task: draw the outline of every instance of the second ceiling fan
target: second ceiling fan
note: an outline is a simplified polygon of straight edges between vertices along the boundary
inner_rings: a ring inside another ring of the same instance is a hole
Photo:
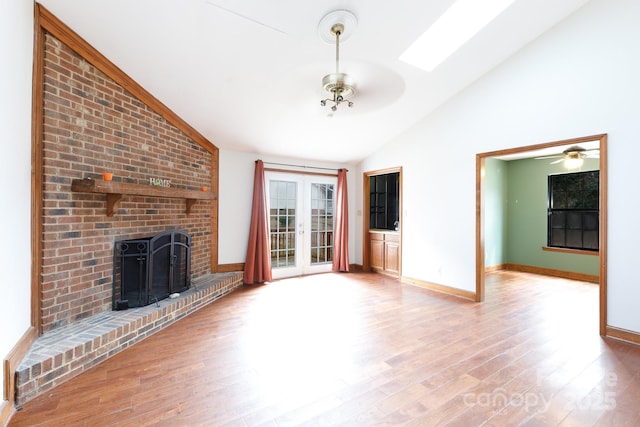
[[[565,162],[565,165],[569,168],[581,166],[585,158],[599,158],[599,149],[586,149],[577,145],[575,145],[565,149],[561,154],[538,157],[534,158],[538,160],[545,159],[551,159],[556,158],[559,159],[551,162],[549,164],[556,164],[561,162]]]

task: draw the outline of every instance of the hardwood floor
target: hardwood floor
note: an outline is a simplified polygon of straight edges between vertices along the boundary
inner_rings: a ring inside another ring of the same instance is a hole
[[[68,426],[399,426],[451,425],[456,426],[640,426],[640,346],[598,336],[598,285],[524,273],[492,272],[486,278],[486,303],[476,303],[402,283],[383,275],[362,273],[317,275],[278,281],[265,286],[243,288],[207,306],[84,373],[24,405],[11,419],[9,426],[63,425]]]

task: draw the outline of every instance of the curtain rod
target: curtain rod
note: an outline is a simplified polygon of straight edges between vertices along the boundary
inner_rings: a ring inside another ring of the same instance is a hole
[[[338,168],[334,168],[318,167],[301,165],[289,164],[270,162],[263,162],[265,165],[270,164],[268,165],[273,165],[289,167],[294,167],[308,169],[328,170],[333,171],[338,171],[339,169]]]

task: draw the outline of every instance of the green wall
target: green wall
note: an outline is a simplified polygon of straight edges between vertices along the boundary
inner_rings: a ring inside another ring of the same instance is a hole
[[[599,256],[542,251],[542,247],[546,246],[547,226],[547,175],[567,172],[561,164],[550,164],[551,160],[541,160],[529,159],[506,161],[486,159],[485,167],[485,266],[492,266],[506,263],[560,270],[592,275],[599,275]],[[599,169],[598,159],[586,159],[581,171]],[[502,217],[504,221],[499,222]]]

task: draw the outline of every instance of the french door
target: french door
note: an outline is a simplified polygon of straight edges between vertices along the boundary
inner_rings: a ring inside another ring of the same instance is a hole
[[[267,205],[269,213],[269,226],[272,272],[273,279],[331,271],[333,258],[335,193],[337,185],[337,177],[280,173],[282,172],[265,172],[267,195]]]

